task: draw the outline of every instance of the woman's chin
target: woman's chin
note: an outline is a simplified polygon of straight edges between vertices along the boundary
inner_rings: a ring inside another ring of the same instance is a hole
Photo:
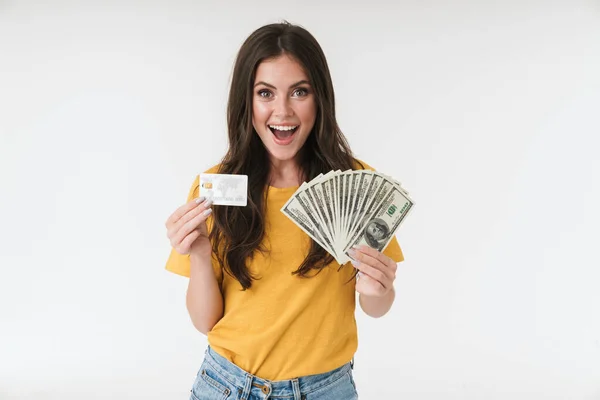
[[[279,149],[273,150],[275,149],[269,149],[270,158],[274,161],[281,162],[287,162],[291,160],[294,160],[298,152],[296,150],[292,149],[286,150],[287,151],[282,151]]]

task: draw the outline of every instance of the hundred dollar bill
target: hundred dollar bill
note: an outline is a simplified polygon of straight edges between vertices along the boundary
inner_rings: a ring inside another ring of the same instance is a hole
[[[351,210],[347,224],[348,228],[344,231],[344,243],[348,243],[348,234],[351,228],[355,223],[359,216],[361,208],[367,193],[367,190],[371,182],[372,178],[372,174],[369,174],[368,171],[362,170],[357,172],[358,176],[356,184],[355,191],[353,195],[354,198],[352,202]]]
[[[327,221],[328,221],[324,203],[323,202],[323,198],[319,196],[314,186],[312,186],[307,188],[304,192],[297,194],[302,200],[305,196],[306,203],[310,205],[311,212],[314,216],[319,222],[319,227],[321,228],[325,235],[331,248],[335,251],[336,249],[335,242],[335,238],[333,234],[329,231]]]
[[[320,220],[323,224],[323,228],[329,239],[333,246],[335,239],[333,228],[333,217],[331,205],[327,201],[327,197],[323,191],[322,182],[335,172],[331,171],[328,173],[320,176],[310,181],[303,190],[308,196],[313,208],[317,213]]]
[[[326,214],[327,214],[326,219],[326,223],[329,234],[333,237],[334,228],[333,230],[334,213],[333,202],[330,194],[328,190],[326,190],[326,184],[321,180],[315,187],[316,190],[322,197],[325,208]]]
[[[335,230],[337,216],[336,211],[335,189],[334,185],[334,181],[332,177],[327,178],[329,179],[325,179],[321,182],[321,186],[326,204],[327,211],[331,213],[330,223],[332,235],[336,235],[336,228]]]
[[[340,235],[341,229],[341,220],[342,198],[342,192],[340,175],[338,175],[342,172],[338,170],[334,176],[334,182],[335,190],[334,203],[336,207],[336,220],[334,226],[336,236]]]
[[[343,239],[346,240],[346,234],[353,220],[354,215],[359,204],[356,200],[358,196],[359,191],[359,187],[364,180],[361,171],[352,171],[352,179],[350,196],[347,213]]]
[[[314,240],[322,247],[332,255],[333,250],[326,242],[323,236],[323,231],[319,229],[314,216],[307,214],[306,210],[307,206],[303,203],[301,199],[296,196],[292,196],[280,210],[310,237]]]
[[[367,177],[368,186],[364,189],[364,193],[359,193],[362,199],[356,215],[355,214],[355,219],[345,234],[352,236],[346,237],[345,244],[346,244],[351,240],[354,233],[359,222],[363,220],[365,214],[370,206],[372,209],[372,203],[377,190],[383,183],[384,178],[372,171],[362,171]]]
[[[329,210],[325,202],[325,198],[322,191],[322,188],[319,184],[308,187],[306,191],[307,196],[311,202],[311,204],[315,210],[323,225],[323,229],[326,234],[331,242],[334,249],[336,248],[335,243],[335,238],[334,234],[331,220]]]
[[[395,183],[399,190],[400,190],[407,196],[409,196],[409,192],[404,188],[402,187],[401,182],[397,180],[390,176],[384,174],[380,174],[383,176],[387,179]]]
[[[403,192],[394,185],[392,189],[387,195],[373,214],[361,227],[360,232],[348,246],[344,251],[347,252],[349,248],[358,245],[366,245],[379,251],[382,252],[389,243],[402,223],[410,212],[413,206],[412,200],[406,197]]]
[[[394,183],[380,176],[381,182],[373,194],[370,195],[368,202],[365,208],[365,212],[361,217],[357,225],[352,228],[351,235],[347,244],[354,242],[356,237],[360,235],[365,225],[371,218],[385,198],[395,186]],[[345,253],[348,247],[344,247],[344,255]]]
[[[341,230],[342,234],[338,236],[338,238],[342,244],[346,232],[349,218],[350,204],[352,197],[353,190],[354,186],[354,179],[357,175],[352,172],[354,171],[350,170],[346,171],[342,174],[342,181],[343,179],[345,189],[343,195],[343,206],[342,221]]]
[[[323,246],[337,261],[339,258],[332,240],[329,236],[324,221],[322,221],[318,207],[313,200],[313,198],[309,192],[305,191],[299,191],[295,196],[316,229],[318,229],[320,234],[323,239],[325,246]]]

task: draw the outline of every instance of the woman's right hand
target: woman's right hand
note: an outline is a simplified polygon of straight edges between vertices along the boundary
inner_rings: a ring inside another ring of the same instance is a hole
[[[203,196],[188,202],[177,209],[166,221],[167,235],[170,240],[172,246],[179,254],[187,254],[194,253],[201,256],[210,256],[212,248],[208,236],[206,221],[212,211],[210,207],[212,204],[212,200],[206,200]]]

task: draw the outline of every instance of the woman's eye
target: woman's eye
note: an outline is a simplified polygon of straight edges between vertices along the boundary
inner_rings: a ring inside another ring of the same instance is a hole
[[[259,97],[267,98],[272,94],[267,90],[259,90],[258,93]]]
[[[304,96],[308,94],[308,90],[303,88],[299,88],[295,90],[294,93],[295,96]]]

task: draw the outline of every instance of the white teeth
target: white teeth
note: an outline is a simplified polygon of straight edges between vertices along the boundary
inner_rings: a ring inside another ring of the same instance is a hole
[[[289,131],[294,129],[298,127],[299,126],[281,126],[269,125],[269,127],[277,130],[284,131]]]

